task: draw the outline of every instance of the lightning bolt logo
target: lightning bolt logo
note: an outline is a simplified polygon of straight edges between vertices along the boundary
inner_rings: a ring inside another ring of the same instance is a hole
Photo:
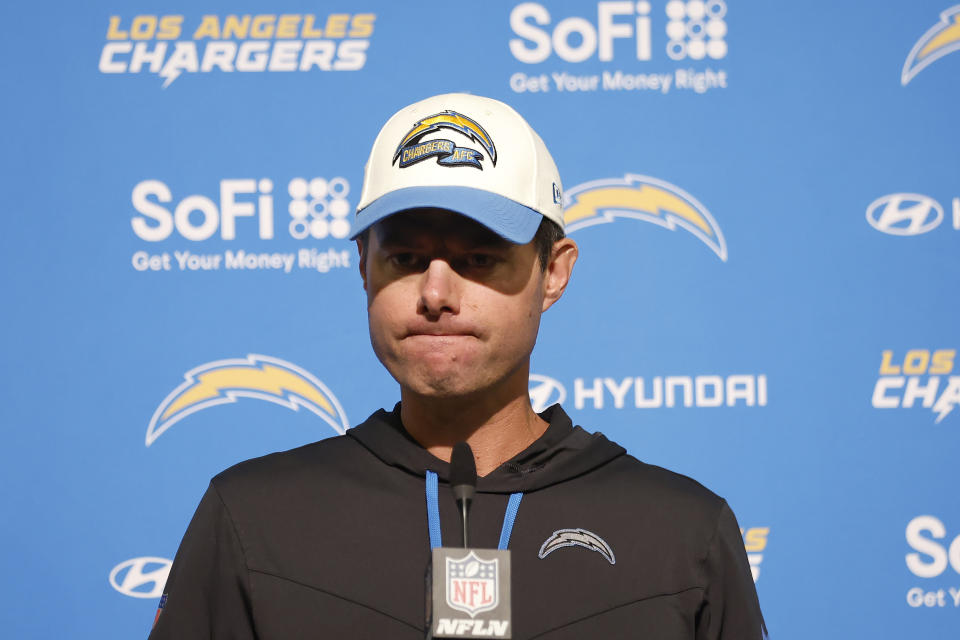
[[[196,71],[197,67],[197,55],[192,42],[176,42],[175,49],[158,74],[164,81],[161,88],[165,89],[180,76],[183,70],[189,70]]]
[[[727,261],[727,249],[724,237],[717,223],[707,209],[691,195],[672,184],[647,176],[628,174],[621,178],[596,180],[579,185],[569,190],[565,196],[565,225],[568,233],[589,226],[614,222],[616,218],[631,218],[653,223],[671,230],[681,227],[701,240],[723,261]]]
[[[404,148],[414,143],[429,133],[445,128],[454,130],[481,144],[487,152],[492,164],[496,165],[497,158],[495,146],[489,134],[475,121],[468,117],[451,110],[446,110],[418,121],[404,137],[397,148],[392,162],[396,162]]]
[[[260,399],[283,406],[295,411],[302,407],[317,415],[339,434],[343,434],[349,425],[343,410],[336,398],[322,382],[304,369],[283,360],[261,355],[251,354],[244,358],[219,360],[196,367],[185,374],[185,381],[166,397],[153,414],[146,433],[146,447],[150,445],[174,424],[191,414],[213,406],[235,402],[241,397]]]
[[[163,68],[158,75],[165,79],[161,87],[162,89],[166,89],[172,82],[178,78],[181,73],[179,69],[168,65]]]
[[[947,387],[932,408],[933,412],[938,414],[934,424],[939,424],[946,416],[950,414],[957,405],[960,404],[960,376],[950,376]]]
[[[908,55],[903,67],[901,77],[901,83],[904,87],[922,70],[937,60],[953,52],[960,50],[960,4],[943,11],[940,16],[940,21],[927,31],[916,43]]]
[[[612,548],[598,535],[590,531],[580,528],[574,529],[561,529],[556,531],[544,542],[539,551],[538,556],[542,559],[557,549],[572,546],[579,546],[599,553],[612,565],[616,563]]]

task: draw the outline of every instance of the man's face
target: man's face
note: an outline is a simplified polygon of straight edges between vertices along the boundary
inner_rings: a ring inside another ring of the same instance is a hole
[[[549,285],[555,278],[541,269],[534,244],[516,245],[504,240],[481,225],[463,216],[440,210],[424,209],[396,214],[374,225],[361,252],[361,272],[367,294],[371,342],[379,359],[404,390],[428,397],[460,397],[495,389],[499,385],[520,380],[525,390],[529,358],[535,342],[541,313],[558,298],[563,286],[555,294]]]

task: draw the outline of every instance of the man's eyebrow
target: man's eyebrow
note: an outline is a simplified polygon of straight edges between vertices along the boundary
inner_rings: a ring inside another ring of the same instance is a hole
[[[384,247],[403,246],[410,246],[418,244],[424,235],[416,229],[395,226],[393,227],[386,227],[375,230],[379,245]]]
[[[461,226],[457,231],[451,232],[451,236],[460,240],[471,249],[507,249],[514,244],[505,239],[494,232],[478,224],[471,224],[470,226],[464,227]]]
[[[469,246],[474,249],[503,250],[508,250],[515,245],[507,240],[498,236],[494,236],[489,238],[479,238]]]

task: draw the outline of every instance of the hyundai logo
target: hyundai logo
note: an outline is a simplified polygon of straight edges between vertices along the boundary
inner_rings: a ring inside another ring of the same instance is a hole
[[[535,412],[539,413],[543,411],[554,404],[565,402],[566,396],[566,392],[564,387],[555,379],[547,376],[536,374],[530,374],[528,390],[531,404]]]
[[[112,587],[119,592],[130,597],[143,598],[159,598],[162,594],[170,569],[172,562],[167,559],[159,557],[139,557],[122,562],[113,568],[109,576],[109,580]]]
[[[944,213],[940,204],[931,198],[918,194],[901,193],[886,195],[876,200],[869,205],[866,212],[866,217],[871,226],[880,231],[891,235],[910,236],[925,233],[937,227],[943,219]]]

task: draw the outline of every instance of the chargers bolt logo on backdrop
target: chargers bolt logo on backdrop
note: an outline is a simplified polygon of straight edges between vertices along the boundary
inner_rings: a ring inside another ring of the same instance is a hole
[[[228,359],[211,362],[195,368],[185,374],[185,381],[166,397],[153,414],[146,433],[146,447],[150,445],[173,425],[189,415],[210,407],[235,402],[241,397],[263,400],[281,405],[295,411],[303,407],[320,417],[338,434],[343,434],[349,426],[344,412],[337,399],[321,381],[305,370],[289,362],[268,356],[249,354],[246,359]]]
[[[681,227],[699,239],[723,260],[727,261],[727,249],[724,237],[717,223],[706,207],[685,191],[667,182],[642,175],[627,174],[623,178],[599,179],[576,186],[566,192],[564,217],[568,233],[593,225],[611,223],[618,218],[629,218],[652,223],[671,230]]]
[[[882,352],[879,376],[875,384],[872,399],[872,407],[879,409],[913,408],[918,401],[923,408],[930,409],[936,414],[935,424],[939,424],[960,402],[960,375],[950,375],[956,368],[956,349],[911,349],[901,358],[891,349]]]
[[[363,69],[376,17],[373,13],[342,13],[323,17],[312,14],[204,15],[199,22],[185,25],[185,15],[137,15],[131,18],[114,15],[109,18],[106,37],[99,61],[99,72],[106,74],[130,74],[148,71],[164,79],[162,88],[166,88],[183,73],[204,74],[216,70],[222,73],[243,72],[272,72],[347,71]]]
[[[953,52],[960,50],[960,5],[956,5],[941,13],[939,22],[932,27],[917,41],[905,60],[901,75],[901,85],[905,86],[921,71],[937,60]]]
[[[491,162],[495,166],[497,161],[496,150],[489,135],[475,120],[451,110],[447,110],[423,119],[414,124],[398,145],[392,163],[398,162],[402,169],[432,157],[437,157],[437,164],[444,166],[470,166],[483,170],[480,161],[485,158],[479,151],[465,147],[457,147],[453,141],[440,138],[422,141],[423,136],[445,129],[453,130],[480,144],[487,152]]]
[[[160,597],[167,580],[172,563],[169,559],[158,557],[139,557],[122,562],[113,568],[109,575],[109,582],[114,589],[127,596],[138,598],[156,598]]]
[[[895,193],[878,198],[867,207],[866,218],[869,224],[877,230],[891,235],[908,236],[924,234],[938,227],[944,218],[944,209],[936,200],[924,195],[912,193]],[[954,229],[960,230],[960,198],[954,198],[952,204],[953,208],[952,215]]]

